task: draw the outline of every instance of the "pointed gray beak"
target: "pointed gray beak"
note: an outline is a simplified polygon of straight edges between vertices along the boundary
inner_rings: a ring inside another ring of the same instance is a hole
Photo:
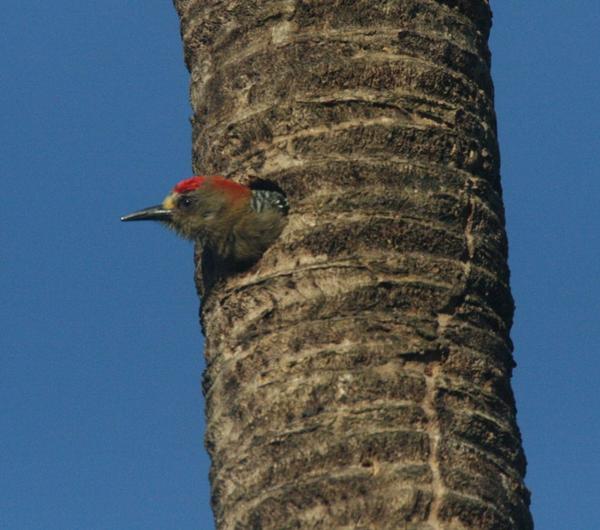
[[[163,207],[162,205],[157,205],[150,207],[146,208],[121,217],[121,221],[155,220],[156,221],[170,221],[172,217],[172,211]]]

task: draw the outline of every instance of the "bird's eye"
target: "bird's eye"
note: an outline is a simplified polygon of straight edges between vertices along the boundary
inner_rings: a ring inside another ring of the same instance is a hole
[[[191,198],[187,196],[183,196],[179,201],[178,205],[183,208],[189,208],[192,204],[193,202]]]

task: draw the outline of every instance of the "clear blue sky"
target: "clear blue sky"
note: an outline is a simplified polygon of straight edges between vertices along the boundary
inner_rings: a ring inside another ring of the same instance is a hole
[[[121,225],[119,215],[158,201],[177,179],[190,175],[190,108],[177,19],[170,0],[105,0],[101,2],[22,0],[3,4],[0,82],[0,169],[3,192],[0,266],[2,331],[0,339],[0,528],[14,530],[160,530],[213,529],[208,486],[208,461],[203,446],[204,405],[200,385],[203,362],[190,246],[156,225]],[[533,492],[533,513],[541,530],[587,530],[600,527],[597,505],[600,482],[600,218],[600,129],[600,1],[550,2],[496,1],[492,45],[513,287],[517,310],[513,336],[518,364],[513,381],[529,467],[526,481]]]

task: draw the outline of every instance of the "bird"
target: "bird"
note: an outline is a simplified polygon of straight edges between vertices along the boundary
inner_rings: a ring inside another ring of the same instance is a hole
[[[229,271],[240,271],[255,263],[280,235],[285,225],[289,206],[285,194],[278,189],[257,189],[243,185],[221,176],[193,176],[177,183],[161,204],[143,209],[121,217],[121,222],[152,220],[161,222],[184,238],[200,244],[203,254],[210,254],[213,266]]]

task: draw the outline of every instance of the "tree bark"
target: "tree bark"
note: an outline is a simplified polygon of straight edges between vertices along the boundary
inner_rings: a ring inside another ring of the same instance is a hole
[[[509,334],[514,307],[510,292],[488,38],[492,18],[487,0],[331,0],[175,0],[181,23],[186,62],[191,74],[194,172],[201,174],[223,174],[246,184],[256,178],[269,179],[285,191],[292,207],[284,234],[254,268],[217,285],[203,300],[202,318],[206,337],[207,446],[212,459],[212,504],[218,529],[532,529],[528,492],[523,483],[525,465],[510,380],[513,363]]]

